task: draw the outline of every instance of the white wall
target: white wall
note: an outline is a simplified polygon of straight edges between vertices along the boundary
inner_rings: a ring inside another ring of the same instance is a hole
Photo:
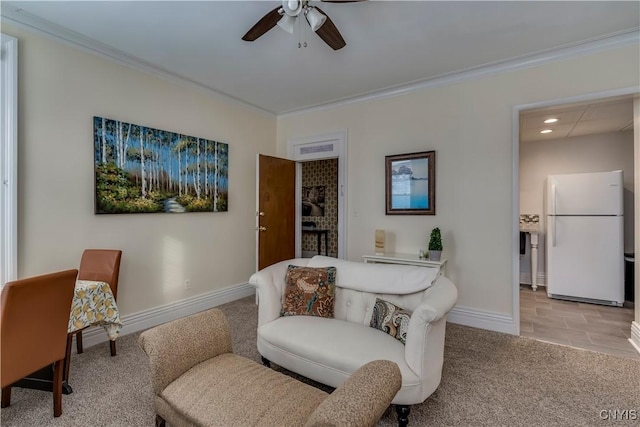
[[[373,252],[374,230],[380,228],[392,234],[392,250],[415,253],[425,247],[430,230],[437,226],[442,229],[445,256],[449,258],[447,274],[457,284],[459,292],[458,305],[492,313],[513,314],[512,254],[519,249],[512,245],[513,206],[512,185],[512,110],[514,106],[639,85],[640,80],[639,51],[636,45],[572,58],[540,66],[437,87],[429,87],[409,94],[284,116],[278,119],[277,153],[286,157],[287,138],[324,133],[339,129],[348,129],[348,259],[357,260],[364,254]],[[385,216],[384,155],[436,150],[436,216]]]
[[[18,275],[22,277],[78,266],[84,248],[118,248],[123,250],[118,297],[121,314],[127,315],[213,290],[247,282],[255,267],[255,156],[257,152],[274,154],[277,121],[274,116],[249,109],[237,103],[198,92],[20,29],[3,24],[3,31],[19,39],[19,225],[18,236],[19,256]],[[220,213],[102,215],[94,215],[93,134],[92,119],[95,115],[229,143],[229,211]],[[184,279],[191,279],[191,291],[184,290]]]
[[[538,250],[538,276],[545,274],[545,218],[543,214],[543,193],[546,176],[556,174],[599,172],[622,170],[624,179],[624,252],[633,252],[634,244],[634,167],[633,159],[634,142],[633,130],[628,131],[530,142],[520,144],[520,214],[540,214],[541,228]],[[530,260],[527,246],[527,255],[521,257],[520,268],[521,273],[531,273]]]

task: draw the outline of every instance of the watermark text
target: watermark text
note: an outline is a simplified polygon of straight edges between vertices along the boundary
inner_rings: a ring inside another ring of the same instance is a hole
[[[599,417],[601,420],[620,421],[631,421],[640,420],[640,411],[636,409],[604,409],[599,411]]]

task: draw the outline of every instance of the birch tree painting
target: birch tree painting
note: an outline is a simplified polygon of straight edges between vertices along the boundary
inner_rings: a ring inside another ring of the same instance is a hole
[[[227,211],[228,189],[228,144],[94,116],[94,149],[96,189],[96,214],[115,213],[166,212],[170,213]]]

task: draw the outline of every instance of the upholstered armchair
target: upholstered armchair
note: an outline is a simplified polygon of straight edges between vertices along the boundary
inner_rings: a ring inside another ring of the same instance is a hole
[[[53,364],[53,395],[54,417],[59,417],[62,412],[62,390],[63,362],[65,358],[67,331],[76,278],[78,271],[74,269],[10,282],[3,287],[1,297],[0,332],[1,340],[1,374],[2,400],[1,407],[10,406],[12,384],[44,367]]]
[[[375,426],[401,386],[401,372],[396,364],[387,360],[376,360],[362,366],[343,384],[330,394],[232,352],[230,329],[225,315],[218,309],[211,309],[144,331],[138,341],[149,358],[150,374],[156,412],[156,426],[164,427],[167,422],[173,427],[200,426],[294,426],[321,427],[344,426],[358,427]]]

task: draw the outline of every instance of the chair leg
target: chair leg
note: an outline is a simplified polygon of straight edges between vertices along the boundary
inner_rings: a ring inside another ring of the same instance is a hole
[[[1,389],[1,402],[0,407],[4,408],[10,406],[11,394],[11,386],[8,386]]]
[[[160,415],[156,415],[156,427],[166,427],[166,422]]]
[[[59,417],[62,413],[62,386],[64,363],[63,364],[64,358],[55,362],[54,366],[53,379],[53,395],[54,417]]]
[[[271,362],[267,359],[266,358],[261,356],[261,360],[264,366],[268,367],[269,369],[271,366]]]
[[[410,406],[406,405],[396,405],[396,411],[398,418],[398,426],[400,427],[404,427],[408,426],[408,418],[410,411]]]
[[[72,344],[73,334],[68,334],[67,337],[66,349],[64,362],[63,373],[63,381],[68,382],[69,376],[70,367],[71,351]]]
[[[115,340],[110,340],[110,353],[112,357],[115,356],[116,356],[116,344]]]
[[[81,330],[76,333],[76,342],[77,354],[79,354],[83,353],[82,331],[83,330]]]

